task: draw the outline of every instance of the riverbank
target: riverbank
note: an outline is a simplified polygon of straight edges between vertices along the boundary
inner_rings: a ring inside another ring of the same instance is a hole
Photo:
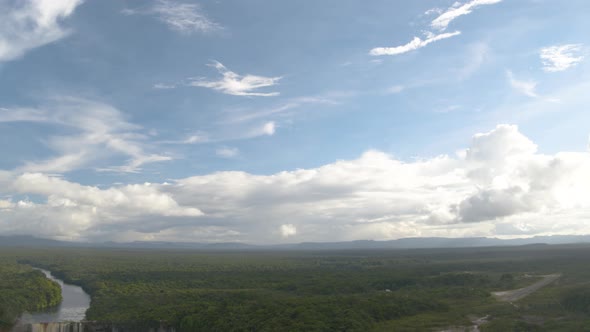
[[[24,311],[37,311],[56,306],[61,302],[61,288],[57,283],[47,279],[43,273],[31,269],[31,267],[6,258],[5,252],[0,252],[0,330],[7,331],[21,315]]]
[[[65,283],[61,280],[53,276],[51,272],[47,270],[39,268],[33,268],[42,272],[47,279],[58,284],[61,289],[61,301],[58,305],[44,310],[28,312],[23,313],[19,318],[16,325],[12,329],[13,332],[38,331],[70,331],[75,332],[84,330],[83,326],[80,322],[84,320],[86,311],[90,305],[90,297],[81,287]]]

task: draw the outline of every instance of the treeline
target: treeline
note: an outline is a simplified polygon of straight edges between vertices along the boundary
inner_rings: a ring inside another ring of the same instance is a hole
[[[32,269],[31,267],[18,264],[13,261],[4,259],[0,259],[0,328],[6,328],[12,325],[21,313],[25,311],[36,311],[58,305],[62,301],[61,289],[58,284],[46,278],[42,272]]]

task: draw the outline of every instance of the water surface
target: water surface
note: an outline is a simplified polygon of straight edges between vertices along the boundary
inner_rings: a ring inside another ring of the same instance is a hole
[[[59,284],[62,290],[62,301],[58,306],[45,310],[37,312],[24,313],[20,318],[20,322],[24,324],[44,323],[63,322],[79,322],[84,320],[86,311],[90,305],[90,297],[81,287],[65,283],[61,280],[56,278],[47,270],[35,268],[45,274],[47,278],[56,282]]]

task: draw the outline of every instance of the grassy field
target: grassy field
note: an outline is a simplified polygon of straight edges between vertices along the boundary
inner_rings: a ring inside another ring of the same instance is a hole
[[[471,326],[475,320],[485,318],[479,323],[481,331],[587,331],[590,321],[590,245],[537,246],[457,249],[400,250],[244,252],[208,252],[172,250],[138,250],[53,248],[33,249],[11,248],[0,249],[0,279],[18,269],[31,278],[38,278],[39,274],[30,272],[29,265],[47,268],[60,278],[83,287],[93,298],[87,316],[89,320],[151,326],[163,321],[183,331],[436,331],[452,327]],[[496,301],[491,292],[525,287],[541,279],[540,275],[562,273],[558,280],[513,303]],[[1,284],[0,293],[28,287],[27,278],[20,278],[21,284]]]

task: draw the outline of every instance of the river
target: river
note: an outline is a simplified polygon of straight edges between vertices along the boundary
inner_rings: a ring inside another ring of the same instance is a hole
[[[64,331],[77,330],[72,328],[62,329],[62,327],[70,327],[84,320],[86,311],[90,305],[90,297],[81,287],[65,283],[61,280],[54,277],[51,272],[43,269],[34,268],[44,273],[47,278],[58,283],[62,290],[62,301],[58,306],[37,312],[27,312],[22,314],[17,325],[12,331]]]
[[[131,325],[120,326],[108,323],[92,322],[84,321],[86,311],[90,305],[90,297],[81,287],[65,283],[61,280],[54,277],[51,272],[43,269],[34,268],[44,273],[47,278],[58,283],[62,290],[62,302],[57,306],[43,311],[27,313],[22,314],[17,323],[10,332],[81,332],[85,331],[92,332],[99,332],[136,331],[169,332],[175,332],[174,328],[161,323],[160,327],[148,328]]]

